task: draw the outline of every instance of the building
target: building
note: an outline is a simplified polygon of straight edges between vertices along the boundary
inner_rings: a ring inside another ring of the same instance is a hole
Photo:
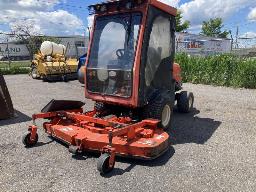
[[[88,41],[89,41],[88,37],[78,36],[59,36],[55,38],[60,39],[60,43],[66,46],[67,48],[66,53],[66,57],[71,58],[78,58],[87,52],[88,45]],[[25,44],[21,44],[20,42],[16,41],[12,40],[14,41],[0,43],[0,60],[8,60],[8,56],[11,60],[28,60],[30,59],[29,52]]]
[[[78,58],[86,53],[88,48],[89,39],[88,37],[80,36],[61,36],[56,38],[60,39],[60,43],[66,46],[67,49],[66,54],[67,57],[76,58]]]

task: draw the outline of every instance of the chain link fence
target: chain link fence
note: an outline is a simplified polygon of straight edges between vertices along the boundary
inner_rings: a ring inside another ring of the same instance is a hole
[[[197,35],[180,33],[176,33],[176,43],[175,41],[176,52],[178,53],[183,52],[181,53],[186,53],[190,55],[198,55],[202,56],[213,55],[217,55],[226,53],[230,53],[238,56],[255,57],[256,57],[256,38],[246,38],[228,39],[214,38]]]
[[[243,56],[247,56],[256,57],[256,38],[240,38],[236,40],[228,39],[223,39],[207,37],[199,35],[182,33],[176,33],[176,38],[175,45],[177,54],[178,53],[184,52],[190,55],[197,55],[202,56],[213,55],[217,55],[225,53],[232,53],[236,55]],[[7,67],[14,66],[18,64],[24,67],[29,66],[33,57],[33,53],[31,57],[31,55],[28,49],[26,44],[19,40],[17,40],[13,34],[1,33],[0,31],[0,67]],[[86,53],[88,45],[89,38],[82,36],[61,36],[57,38],[61,41],[59,42],[67,47],[66,57],[71,58],[78,58]],[[41,45],[35,45],[39,48]]]

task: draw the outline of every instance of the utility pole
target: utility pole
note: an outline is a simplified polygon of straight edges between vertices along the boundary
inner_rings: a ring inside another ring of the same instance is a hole
[[[10,56],[9,43],[9,37],[7,33],[7,54],[8,58],[9,68],[10,70],[11,63]]]
[[[235,44],[235,48],[239,48],[238,44],[238,40],[239,30],[239,26],[237,26],[236,33],[236,39]]]
[[[234,41],[233,37],[232,32],[230,29],[229,31],[231,38],[231,53],[233,50],[233,45]]]

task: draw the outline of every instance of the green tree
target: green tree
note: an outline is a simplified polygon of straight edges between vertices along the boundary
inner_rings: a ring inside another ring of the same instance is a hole
[[[31,60],[33,59],[33,55],[38,52],[43,41],[51,41],[56,43],[60,43],[60,39],[56,38],[57,37],[44,36],[41,34],[37,33],[34,29],[34,28],[33,24],[18,24],[13,27],[13,32],[18,42],[21,43],[25,44],[29,52]]]
[[[222,18],[213,18],[215,19],[211,19],[208,21],[203,21],[202,28],[202,30],[200,34],[213,37],[223,38],[227,38],[227,37],[229,33],[229,32],[225,30],[223,32],[222,29],[224,25],[223,24]]]
[[[176,21],[176,32],[183,32],[187,30],[190,26],[190,22],[186,20],[187,21],[182,22],[182,13],[179,9],[177,12]]]

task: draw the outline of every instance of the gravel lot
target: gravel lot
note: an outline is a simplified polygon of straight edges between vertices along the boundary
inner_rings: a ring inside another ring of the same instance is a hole
[[[97,156],[90,155],[73,158],[64,145],[52,140],[39,129],[39,142],[36,147],[29,149],[24,148],[21,142],[22,137],[30,123],[30,116],[37,112],[52,99],[71,99],[84,101],[83,88],[77,81],[66,83],[45,83],[39,80],[33,80],[26,75],[5,76],[18,118],[0,122],[0,191],[155,191],[256,191],[256,90],[237,89],[200,85],[184,84],[185,89],[195,92],[195,110],[190,114],[174,113],[172,129],[170,133],[173,145],[169,151],[159,159],[149,162],[119,158],[113,172],[103,178],[96,169]],[[86,99],[87,108],[91,108],[94,103]]]

